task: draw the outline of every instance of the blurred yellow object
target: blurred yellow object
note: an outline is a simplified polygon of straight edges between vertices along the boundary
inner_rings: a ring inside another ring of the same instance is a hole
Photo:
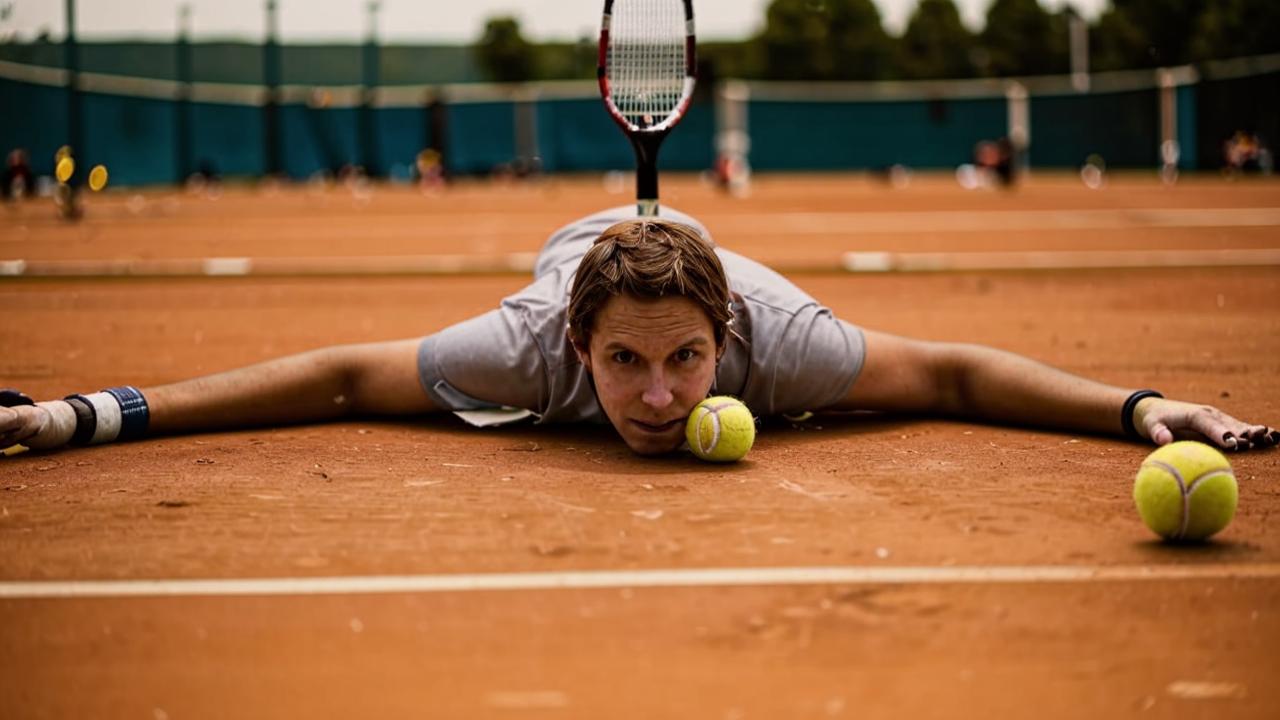
[[[61,161],[62,159],[71,157],[72,151],[70,145],[63,145],[55,152],[55,161]]]
[[[73,174],[75,169],[75,164],[73,159],[69,156],[65,156],[58,160],[55,169],[55,175],[58,182],[63,183],[67,183]]]
[[[0,450],[0,456],[9,457],[17,455],[28,451],[30,449],[25,446],[18,444],[16,444]]]
[[[108,171],[104,165],[99,164],[93,167],[89,173],[88,184],[91,190],[96,192],[101,190],[108,184]]]

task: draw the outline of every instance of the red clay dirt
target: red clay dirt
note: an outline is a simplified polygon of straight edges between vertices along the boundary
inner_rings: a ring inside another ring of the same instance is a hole
[[[1280,452],[1233,455],[1241,490],[1240,514],[1215,543],[1187,548],[1155,543],[1131,507],[1130,479],[1148,448],[1116,439],[934,420],[843,414],[798,425],[769,421],[745,463],[714,467],[686,457],[638,459],[606,428],[471,429],[449,416],[402,423],[367,421],[166,438],[0,461],[0,580],[231,578],[773,566],[1258,565],[1279,563]],[[350,717],[354,716],[535,717],[1273,717],[1280,704],[1280,582],[1274,576],[1206,581],[668,588],[278,597],[0,600],[0,704],[6,717]],[[1279,270],[1258,268],[798,277],[801,285],[853,323],[912,336],[995,345],[1121,386],[1152,387],[1262,422],[1280,423]],[[487,309],[523,282],[518,277],[0,281],[6,328],[0,354],[0,383],[46,398],[123,383],[153,385],[333,343],[420,336]],[[900,211],[1272,206],[1277,186],[1207,182],[1174,189],[1136,182],[1098,194],[1064,182],[1030,186],[1013,195],[966,193],[937,184],[895,193],[856,179],[765,180],[750,203],[717,197],[694,183],[672,183],[685,208],[729,224],[735,211]],[[476,218],[495,227],[496,251],[535,249],[548,229],[613,199],[583,193],[468,187],[442,199],[379,191],[372,202],[400,208],[334,224],[350,244],[370,227],[369,252],[406,252],[389,238]],[[26,241],[5,231],[0,257],[74,257],[75,234],[92,230],[92,258],[172,252],[165,235],[198,251],[245,232],[238,250],[276,251],[239,219],[183,200],[153,237],[94,214],[81,227],[44,228],[25,207]],[[1178,242],[1197,247],[1280,247],[1277,227],[1181,229]],[[232,199],[285,229],[305,220],[306,194]],[[946,240],[956,252],[986,247],[979,234],[957,232]],[[999,242],[1038,247],[1040,235],[1005,232]],[[1161,231],[1146,229],[1129,243],[1158,243]],[[858,230],[833,227],[831,249]],[[431,239],[414,245],[422,253],[450,244]]]

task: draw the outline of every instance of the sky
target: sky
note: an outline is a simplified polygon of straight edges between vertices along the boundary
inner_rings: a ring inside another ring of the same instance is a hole
[[[467,43],[479,37],[485,18],[503,14],[517,17],[526,36],[536,40],[572,40],[597,34],[602,3],[598,0],[378,0],[377,31],[383,42],[424,42]],[[191,6],[191,29],[194,38],[230,38],[252,40],[261,38],[265,31],[265,0],[76,0],[77,31],[83,38],[172,38],[176,33],[180,5]],[[280,33],[284,42],[353,41],[364,37],[369,28],[368,0],[277,0]],[[745,39],[760,29],[769,0],[694,0],[698,36],[702,39]],[[30,39],[45,30],[56,38],[64,34],[64,0],[0,0],[0,38]],[[873,0],[880,10],[883,24],[891,33],[900,33],[918,0]],[[1069,3],[1089,19],[1096,18],[1110,0],[1040,0],[1045,7],[1055,10]],[[980,28],[991,0],[955,0],[966,24],[975,29]]]

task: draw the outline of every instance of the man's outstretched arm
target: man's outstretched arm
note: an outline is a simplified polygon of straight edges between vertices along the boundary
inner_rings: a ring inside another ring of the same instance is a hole
[[[930,413],[1007,423],[1110,434],[1123,433],[1121,410],[1133,390],[1114,387],[1076,376],[1012,353],[976,345],[919,341],[879,332],[866,331],[866,358],[860,375],[839,408]],[[1139,435],[1161,445],[1181,436],[1198,437],[1228,450],[1275,445],[1280,439],[1280,433],[1266,426],[1244,423],[1213,407],[1159,398],[1144,398],[1134,407],[1133,422]]]
[[[314,422],[352,415],[392,416],[425,413],[437,409],[419,385],[417,369],[418,339],[378,343],[337,346],[276,359],[230,371],[156,387],[142,388],[150,412],[149,435]],[[39,406],[0,407],[0,448],[19,442],[42,448],[41,435],[51,432],[49,411]]]

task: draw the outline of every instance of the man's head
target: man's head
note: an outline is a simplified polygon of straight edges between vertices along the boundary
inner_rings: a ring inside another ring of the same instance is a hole
[[[592,375],[602,408],[624,440],[636,453],[651,454],[672,451],[682,442],[685,418],[697,403],[706,397],[713,382],[718,358],[723,353],[732,317],[728,284],[721,264],[710,243],[693,227],[660,219],[640,219],[621,222],[605,230],[583,258],[576,273],[569,304],[569,337],[581,361]]]

